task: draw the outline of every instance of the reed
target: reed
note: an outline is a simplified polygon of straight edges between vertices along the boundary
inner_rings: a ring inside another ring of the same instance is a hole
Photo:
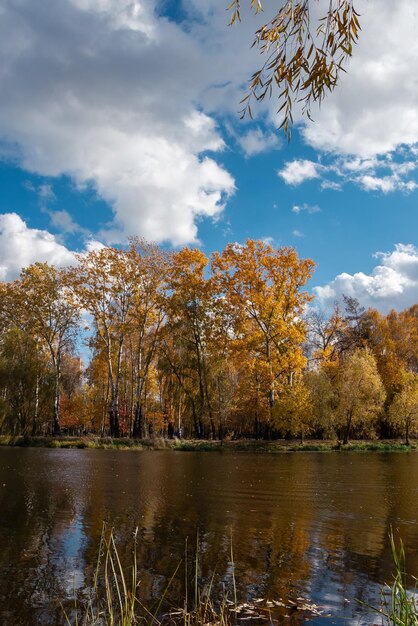
[[[397,545],[392,530],[389,537],[395,570],[391,584],[385,584],[381,591],[381,597],[380,606],[373,610],[380,615],[385,626],[418,626],[417,579],[407,573],[406,566],[405,552],[402,540]]]
[[[67,626],[133,626],[139,624],[143,626],[200,626],[214,624],[221,626],[233,626],[235,622],[234,614],[237,605],[228,599],[228,593],[223,589],[220,599],[215,602],[213,598],[214,572],[207,587],[202,587],[199,582],[198,543],[196,547],[196,555],[193,576],[194,591],[193,604],[189,607],[186,593],[184,606],[163,612],[167,595],[180,566],[179,562],[155,606],[151,607],[145,605],[140,598],[139,589],[137,546],[137,530],[134,534],[132,563],[128,572],[123,568],[112,527],[108,531],[104,525],[102,532],[92,585],[87,598],[79,598],[75,592],[72,607],[63,608],[64,622]],[[236,589],[235,578],[233,573],[234,596],[236,599]],[[186,566],[186,588],[188,583]]]

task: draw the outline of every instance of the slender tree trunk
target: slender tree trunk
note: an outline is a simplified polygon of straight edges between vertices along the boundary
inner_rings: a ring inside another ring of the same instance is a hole
[[[266,438],[271,439],[271,430],[274,419],[274,414],[273,414],[275,403],[275,386],[273,378],[273,374],[271,360],[270,340],[266,337],[266,355],[270,374],[270,378],[269,403],[269,423],[266,429]]]
[[[222,397],[220,376],[218,374],[217,378],[218,400],[218,413],[219,417],[218,430],[218,437],[221,441],[221,445],[223,445],[224,432],[223,421]]]
[[[143,432],[143,417],[142,404],[140,400],[137,400],[135,406],[134,421],[132,434],[133,438],[143,438],[144,433]]]
[[[32,425],[32,436],[35,436],[37,428],[38,417],[39,409],[39,375],[38,371],[36,376],[35,393],[35,402],[33,418]]]
[[[137,371],[137,380],[136,393],[135,410],[134,419],[133,430],[132,434],[134,438],[142,438],[143,434],[142,405],[141,398],[142,400],[142,392],[143,382],[141,374],[142,366],[142,351],[140,347],[138,348]]]
[[[121,363],[123,343],[123,338],[122,334],[119,338],[119,344],[118,349],[115,380],[113,377],[113,372],[111,354],[111,348],[110,339],[108,342],[108,366],[109,380],[111,392],[111,399],[109,411],[110,433],[109,433],[111,437],[120,437],[119,410],[119,390],[121,374]]]
[[[258,379],[258,375],[256,372],[256,388],[255,409],[255,437],[258,441],[260,434],[260,430],[259,409],[259,390]]]
[[[204,385],[205,391],[206,401],[208,408],[208,412],[210,423],[212,439],[215,440],[216,438],[216,428],[214,419],[213,414],[209,393],[207,381],[206,371],[206,367],[204,364],[203,368],[204,376]]]
[[[53,434],[56,435],[60,434],[61,430],[60,425],[60,369],[61,371],[60,364],[60,354],[58,353],[55,360],[54,386],[54,403],[53,426]]]
[[[118,398],[116,392],[116,388],[113,380],[110,380],[110,386],[111,396],[109,410],[109,435],[112,437],[119,437],[119,431],[118,408]]]
[[[109,394],[109,379],[108,377],[107,381],[105,394],[103,394],[103,404],[102,419],[100,435],[102,437],[106,436],[105,435],[106,427],[105,423],[106,415],[106,409],[108,404]],[[104,391],[104,386],[103,389]]]
[[[201,424],[201,419],[204,411],[205,401],[205,396],[202,376],[200,358],[199,352],[198,352],[197,356],[199,383],[199,396],[200,400],[199,421]]]
[[[198,439],[202,439],[203,428],[201,420],[197,413],[196,408],[194,401],[190,397],[192,408],[192,414],[193,418],[194,426],[195,437]]]
[[[349,436],[351,428],[352,416],[352,411],[350,411],[347,416],[346,428],[344,433],[343,444],[343,445],[347,445],[349,441]]]
[[[120,335],[119,340],[118,353],[117,357],[116,378],[115,386],[114,405],[114,435],[116,438],[120,437],[119,406],[119,398],[121,375],[121,371],[122,355],[124,338],[123,335]]]
[[[181,392],[181,388],[179,388],[178,410],[178,436],[181,440],[182,438],[182,404],[181,399],[182,401]]]
[[[275,404],[275,389],[273,377],[271,358],[270,343],[269,338],[266,338],[266,351],[267,359],[270,375],[269,405],[269,422],[265,428],[265,439],[270,440],[272,436],[272,426],[274,418],[273,412]]]
[[[410,422],[409,418],[407,418],[406,423],[405,443],[408,447],[410,444]]]

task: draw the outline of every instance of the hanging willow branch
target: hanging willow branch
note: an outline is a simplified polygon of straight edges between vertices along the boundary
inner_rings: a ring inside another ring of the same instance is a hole
[[[333,90],[338,82],[340,74],[352,54],[353,46],[358,40],[360,28],[358,16],[353,4],[354,0],[329,0],[328,10],[324,16],[316,20],[313,29],[310,8],[313,0],[288,1],[282,4],[276,16],[257,30],[253,44],[266,58],[261,68],[252,75],[246,96],[242,100],[241,119],[247,115],[252,116],[251,106],[254,100],[261,101],[266,97],[271,97],[276,88],[279,92],[278,96],[279,104],[278,113],[281,117],[280,127],[290,139],[290,127],[293,123],[292,107],[295,102],[302,102],[302,114],[311,119],[311,107],[313,102],[321,102],[327,94]],[[227,9],[231,11],[230,25],[241,20],[241,0],[233,0]],[[251,9],[257,14],[263,10],[261,0],[249,0]]]

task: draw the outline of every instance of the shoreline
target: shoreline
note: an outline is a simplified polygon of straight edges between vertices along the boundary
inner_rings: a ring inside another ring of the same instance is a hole
[[[229,441],[211,440],[185,440],[156,438],[143,440],[124,438],[114,439],[107,437],[86,436],[82,437],[60,436],[41,437],[9,436],[0,436],[0,446],[7,447],[30,447],[56,449],[92,449],[141,451],[148,450],[193,451],[224,451],[268,453],[313,452],[343,452],[350,451],[363,452],[367,451],[386,452],[408,452],[417,450],[417,443],[408,446],[400,440],[354,440],[346,445],[341,445],[337,440],[306,440],[306,442],[281,440],[272,441],[247,439]]]

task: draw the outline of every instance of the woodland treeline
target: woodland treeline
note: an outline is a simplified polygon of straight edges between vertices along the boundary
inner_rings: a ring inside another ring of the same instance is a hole
[[[340,438],[404,437],[407,441],[416,434],[418,411],[418,305],[400,313],[392,311],[385,317],[374,309],[365,310],[349,296],[327,316],[313,309],[306,284],[314,269],[314,261],[299,258],[294,248],[285,247],[277,249],[261,241],[248,240],[244,245],[230,244],[209,259],[200,249],[168,250],[136,238],[124,249],[105,247],[79,256],[74,267],[62,269],[41,262],[26,268],[15,282],[0,283],[0,434],[93,434],[142,438],[154,435],[199,438],[252,437],[265,439],[284,437]],[[91,355],[85,368],[80,355],[89,349]]]

